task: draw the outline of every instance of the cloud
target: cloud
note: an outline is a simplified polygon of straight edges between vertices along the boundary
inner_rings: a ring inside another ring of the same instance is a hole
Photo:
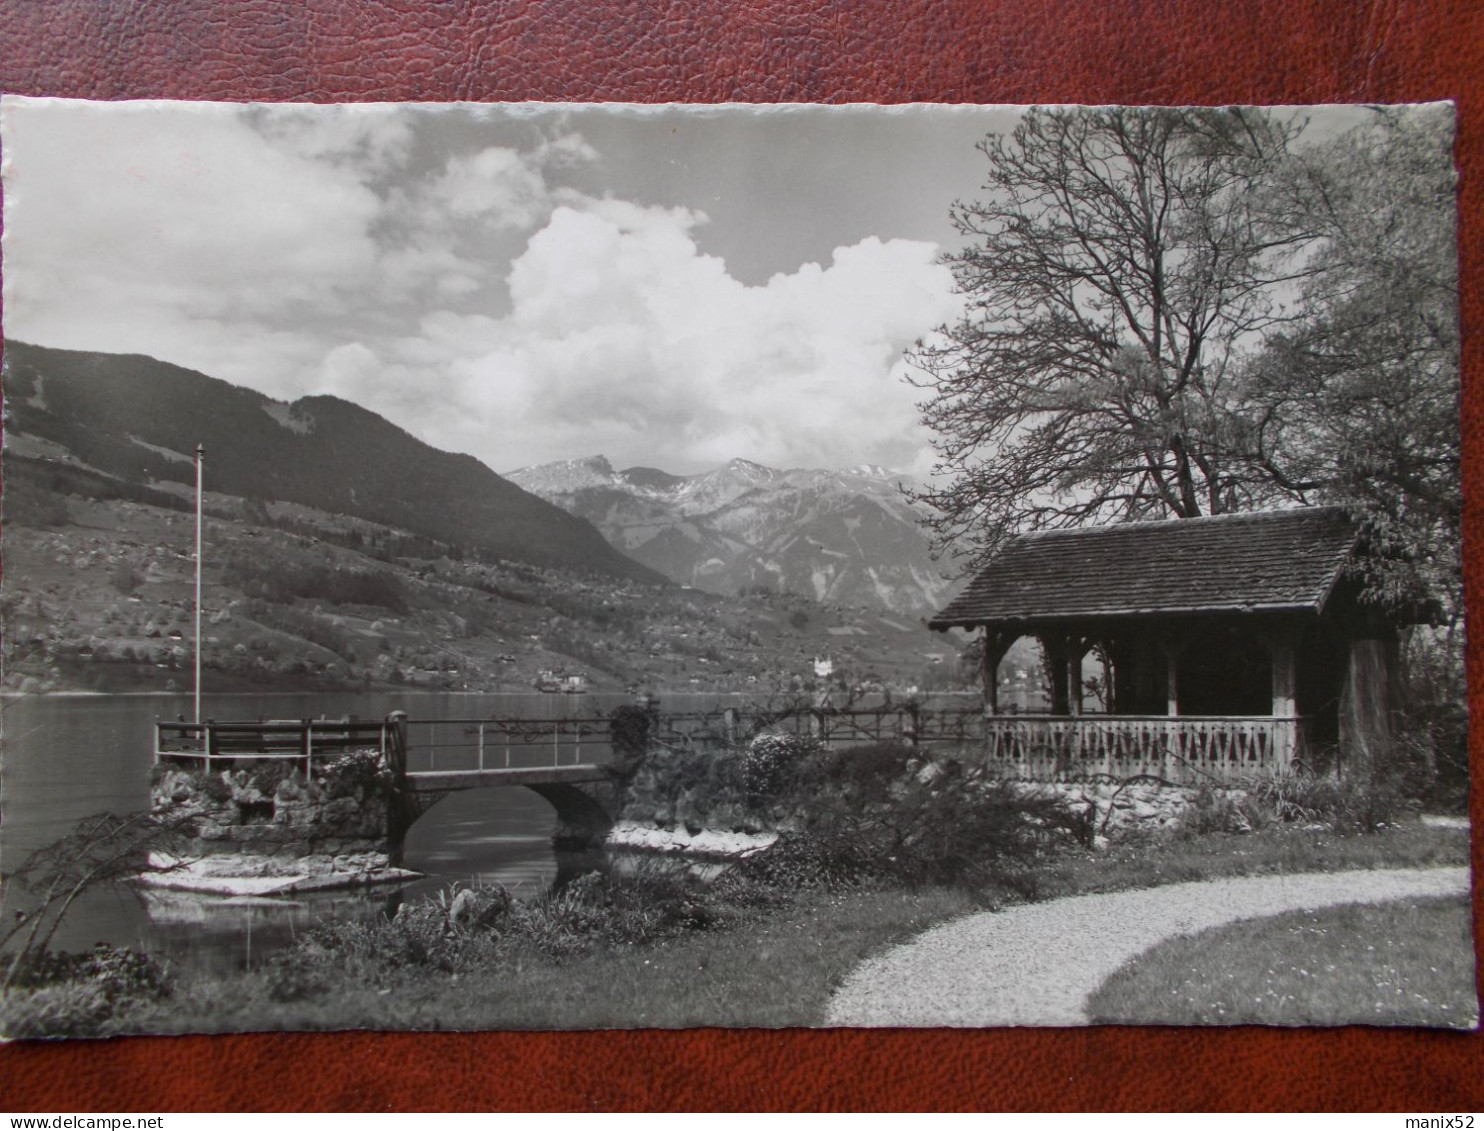
[[[396,104],[343,105],[305,106],[284,105],[247,107],[240,117],[242,122],[279,149],[299,158],[322,160],[352,170],[362,181],[371,182],[407,160],[415,140],[412,119]]]
[[[598,161],[598,155],[579,134],[566,133],[554,138],[543,138],[530,152],[511,147],[489,146],[472,153],[450,155],[441,173],[426,187],[410,195],[411,203],[426,217],[456,221],[474,219],[496,229],[531,231],[543,224],[551,213],[556,196],[547,183],[547,169],[567,169]]]
[[[924,444],[915,422],[914,393],[902,379],[902,348],[957,311],[949,274],[930,243],[872,238],[836,250],[829,265],[810,264],[751,288],[730,277],[722,260],[699,252],[692,233],[706,218],[692,210],[649,208],[608,200],[557,208],[510,269],[510,313],[501,318],[427,320],[415,344],[403,342],[401,354],[437,368],[436,353],[445,352],[446,392],[456,411],[429,411],[421,427],[504,468],[602,451],[617,461],[692,470],[740,455],[782,466],[881,463],[920,470]]]
[[[538,167],[534,167],[517,151],[509,148],[491,147],[474,154],[457,156],[451,159],[427,196],[426,203],[439,207],[455,219],[479,218],[500,227],[523,228],[533,226],[549,212],[547,186]]]
[[[539,139],[529,154],[498,146],[446,153],[432,164],[415,162],[413,112],[401,106],[275,107],[153,103],[94,104],[56,100],[16,100],[5,103],[6,328],[14,336],[75,348],[139,350],[283,394],[300,390],[318,367],[327,337],[361,334],[360,322],[415,325],[419,310],[502,289],[507,262],[478,254],[480,228],[527,234],[546,221],[553,206],[541,170],[592,160],[592,149],[575,133]],[[302,338],[297,349],[275,356],[290,367],[272,378],[223,361],[239,352],[229,339]]]
[[[112,107],[102,123],[96,108],[77,103],[47,102],[6,107],[6,332],[50,344],[159,353],[232,380],[246,380],[246,373],[220,364],[235,338],[251,343],[304,331],[300,361],[314,348],[308,326],[343,315],[348,295],[375,272],[377,249],[369,230],[381,207],[377,196],[356,172],[324,155],[353,145],[351,129],[342,124],[335,137],[276,143],[251,128],[247,114],[201,106],[162,108],[145,103]],[[381,153],[391,143],[374,117],[359,131],[367,147]],[[274,351],[265,350],[252,383],[260,383]]]
[[[742,283],[696,242],[710,221],[701,210],[587,195],[560,186],[562,171],[601,163],[596,148],[571,129],[549,130],[520,146],[465,134],[434,154],[420,142],[407,107],[294,108],[23,102],[6,103],[6,331],[25,340],[62,347],[147,353],[285,398],[328,391],[366,405],[440,447],[471,452],[498,469],[601,451],[617,461],[695,471],[738,455],[777,465],[839,465],[867,461],[920,471],[926,447],[900,361],[902,348],[957,311],[949,274],[929,242],[867,237],[755,286]]]

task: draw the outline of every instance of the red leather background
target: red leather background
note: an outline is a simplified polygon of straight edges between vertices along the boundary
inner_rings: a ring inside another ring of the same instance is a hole
[[[1462,0],[1182,0],[1113,4],[1105,0],[555,0],[528,3],[467,0],[0,0],[0,90],[31,95],[283,100],[987,101],[992,102],[1256,103],[1457,99],[1460,116],[1466,463],[1471,607],[1479,608],[1484,385],[1480,382],[1484,204],[1484,4]],[[1454,1111],[1484,1108],[1484,1036],[1426,1032],[1108,1029],[1059,1031],[723,1031],[458,1035],[308,1034],[10,1045],[0,1050],[0,1109],[32,1112],[347,1109],[1279,1109]],[[1470,651],[1474,705],[1484,702],[1478,645]],[[1475,792],[1474,821],[1484,818],[1484,797]]]

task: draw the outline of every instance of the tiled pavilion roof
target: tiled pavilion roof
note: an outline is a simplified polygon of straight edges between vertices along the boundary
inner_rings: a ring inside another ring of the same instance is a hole
[[[1300,508],[1190,519],[1132,523],[1029,534],[1012,540],[955,599],[927,623],[937,629],[994,623],[1216,612],[1300,610],[1321,611],[1357,545],[1357,526],[1342,509]]]

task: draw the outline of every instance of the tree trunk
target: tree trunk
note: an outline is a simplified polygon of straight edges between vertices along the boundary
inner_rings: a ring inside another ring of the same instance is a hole
[[[1393,639],[1363,638],[1351,641],[1339,714],[1340,743],[1344,774],[1352,780],[1365,781],[1388,764],[1392,746],[1391,710],[1393,662],[1397,645]]]

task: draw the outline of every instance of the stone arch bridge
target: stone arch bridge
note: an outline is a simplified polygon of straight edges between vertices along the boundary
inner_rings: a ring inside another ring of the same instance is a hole
[[[214,773],[277,760],[302,771],[306,780],[324,774],[338,760],[359,752],[377,751],[384,776],[385,813],[379,829],[392,862],[399,864],[407,832],[433,805],[454,792],[494,787],[527,788],[545,799],[556,810],[555,847],[577,850],[600,846],[617,819],[621,807],[625,749],[642,751],[648,728],[630,729],[627,748],[621,724],[597,719],[516,720],[412,720],[404,712],[394,712],[381,722],[345,720],[266,720],[251,722],[156,723],[155,760]],[[364,811],[357,827],[363,837],[367,827]],[[334,819],[311,813],[309,821]]]
[[[323,777],[338,761],[358,752],[376,751],[387,799],[383,818],[358,803],[288,796],[247,801],[271,810],[232,833],[268,849],[278,835],[287,844],[343,839],[334,825],[342,821],[364,847],[374,839],[399,863],[407,832],[427,810],[453,792],[494,787],[528,788],[551,804],[556,813],[555,847],[579,851],[601,846],[620,815],[627,782],[652,742],[713,748],[742,741],[763,729],[808,735],[827,744],[848,745],[886,740],[962,740],[975,710],[929,714],[911,706],[862,710],[794,709],[766,714],[729,708],[705,713],[664,715],[637,707],[622,707],[607,717],[444,719],[413,719],[398,710],[379,722],[348,719],[170,722],[156,723],[155,760],[214,774],[276,760],[302,770],[302,781]]]
[[[579,851],[600,846],[618,818],[622,803],[622,759],[615,759],[611,727],[597,725],[593,720],[461,720],[415,721],[396,711],[386,720],[382,747],[392,775],[388,812],[388,840],[394,862],[399,860],[407,832],[426,811],[453,792],[494,787],[527,788],[547,801],[555,811],[554,847]],[[529,760],[533,749],[550,747],[550,764],[524,765],[511,762]],[[441,753],[444,768],[437,768]]]

